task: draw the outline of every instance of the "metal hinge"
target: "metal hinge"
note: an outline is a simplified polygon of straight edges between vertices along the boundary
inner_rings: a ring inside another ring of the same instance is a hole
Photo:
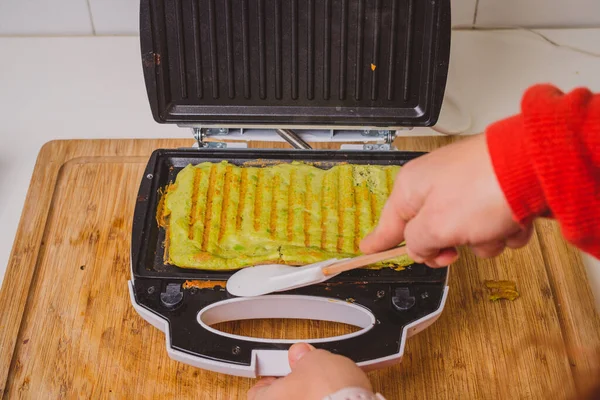
[[[354,150],[373,151],[381,151],[394,150],[393,141],[396,136],[396,130],[390,129],[337,130],[333,129],[312,129],[308,128],[296,130],[273,128],[239,128],[187,126],[192,129],[193,135],[197,143],[195,147],[210,149],[227,149],[241,147],[242,142],[246,148],[249,141],[263,141],[276,140],[273,136],[282,138],[297,149],[308,149],[312,147],[306,143],[305,139],[321,142],[343,142],[355,143],[347,145]],[[221,138],[228,138],[228,143],[217,141]],[[378,143],[365,143],[367,142],[380,142]],[[206,140],[211,137],[211,142]]]
[[[389,151],[396,150],[393,144],[381,143],[377,143],[375,144],[342,144],[340,148],[343,150],[362,151]]]
[[[228,135],[228,128],[209,128],[211,129],[194,127],[193,126],[192,130],[195,141],[196,140],[198,148],[203,149],[223,149],[227,148],[227,144],[223,142],[205,142],[204,139],[207,135],[207,133],[212,135],[219,134]],[[214,130],[216,132],[210,132]]]
[[[386,144],[391,144],[395,138],[395,132],[391,130],[364,130],[360,133],[364,136],[371,137],[371,138],[375,137],[383,139]]]
[[[364,144],[363,146],[363,150],[368,151],[380,151],[393,150],[392,144],[390,143],[384,143],[382,144]]]
[[[229,129],[227,128],[206,128],[206,132],[208,136],[223,135],[228,135],[229,133]]]

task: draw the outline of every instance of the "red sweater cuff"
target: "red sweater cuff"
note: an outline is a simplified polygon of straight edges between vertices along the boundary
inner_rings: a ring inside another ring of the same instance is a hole
[[[547,206],[543,190],[535,172],[531,157],[528,151],[523,115],[518,115],[492,124],[486,131],[487,144],[492,163],[497,179],[516,220],[520,223],[526,223],[535,217],[547,213]]]

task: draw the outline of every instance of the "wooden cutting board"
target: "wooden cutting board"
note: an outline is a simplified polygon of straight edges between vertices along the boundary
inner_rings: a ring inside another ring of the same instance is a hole
[[[140,318],[131,307],[126,284],[130,276],[129,255],[132,214],[138,187],[147,160],[153,149],[190,146],[190,140],[76,140],[52,142],[42,148],[37,162],[0,297],[0,392],[6,398],[172,398],[227,399],[243,398],[254,381],[203,371],[168,359],[163,334]],[[450,297],[442,317],[429,329],[409,340],[403,364],[369,374],[375,387],[391,399],[567,399],[587,389],[595,377],[594,368],[600,360],[600,323],[579,254],[562,240],[554,222],[540,222],[529,246],[518,251],[508,251],[496,260],[478,260],[465,251],[450,273]],[[345,332],[349,327],[314,321],[231,323],[222,328],[248,334],[298,338]],[[488,301],[484,280],[505,279],[515,281],[522,296],[515,301]],[[400,138],[395,145],[405,150],[429,150],[449,142],[439,138]]]

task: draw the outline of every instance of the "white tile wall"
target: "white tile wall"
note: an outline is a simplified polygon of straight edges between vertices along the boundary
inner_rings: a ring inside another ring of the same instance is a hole
[[[476,8],[477,0],[451,0],[452,22],[453,26],[457,26],[472,25]]]
[[[134,35],[138,34],[138,16],[139,0],[0,0],[0,35]],[[533,27],[555,27],[600,26],[600,0],[451,0],[453,26],[470,26],[476,18],[476,24],[480,26],[502,26],[513,25]]]
[[[567,27],[600,26],[600,0],[479,0],[476,23],[478,25],[512,25],[532,27]]]
[[[139,34],[139,0],[89,0],[96,34],[102,35],[107,34]],[[474,14],[477,0],[451,0],[452,14],[452,21],[453,25],[471,25],[473,22]]]
[[[139,0],[89,0],[96,34],[101,35],[137,35],[139,32]]]
[[[90,3],[96,34],[138,34],[139,30],[138,22],[139,4],[139,0],[90,0]],[[477,0],[451,0],[452,14],[452,19],[453,25],[471,25],[473,22],[474,14]]]
[[[93,31],[87,0],[0,0],[0,35],[92,35]]]

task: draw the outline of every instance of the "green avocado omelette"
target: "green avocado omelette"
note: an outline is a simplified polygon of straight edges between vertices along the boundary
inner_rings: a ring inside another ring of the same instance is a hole
[[[220,163],[208,162],[193,166],[189,165],[179,172],[174,183],[166,187],[157,216],[160,225],[166,228],[165,261],[178,267],[208,270],[233,270],[260,264],[277,263],[292,265],[304,265],[332,258],[345,258],[360,254],[358,246],[361,239],[376,226],[382,208],[391,190],[394,178],[400,167],[396,166],[338,165],[327,170],[297,162],[262,167],[236,166],[224,161]],[[399,269],[413,262],[407,257],[401,257],[373,267],[378,268],[389,266]]]

